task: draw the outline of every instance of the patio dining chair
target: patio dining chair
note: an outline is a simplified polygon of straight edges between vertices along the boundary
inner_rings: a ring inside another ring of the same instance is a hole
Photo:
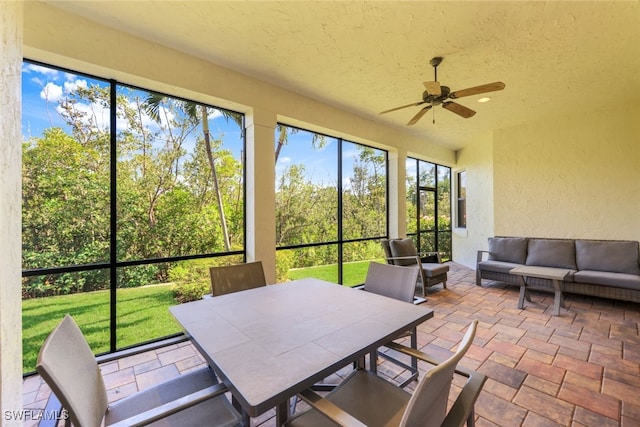
[[[238,426],[241,418],[224,395],[228,390],[223,384],[217,382],[208,368],[198,369],[129,396],[110,404],[101,372],[94,356],[81,331],[71,316],[67,314],[62,321],[47,338],[40,351],[36,369],[68,412],[70,422],[75,426],[87,427],[112,426],[139,426],[143,425],[166,426],[200,426],[204,425],[227,426]]]
[[[383,264],[375,262],[370,262],[364,285],[363,290],[409,303],[414,303],[424,302],[423,298],[416,299],[414,295],[415,291],[418,272],[417,269],[410,269],[389,264]],[[405,363],[387,352],[383,352],[376,350],[370,354],[370,369],[375,373],[377,369],[377,357],[378,355],[403,368],[408,370],[412,374],[400,385],[403,387],[418,378],[418,359],[414,357],[411,358],[411,366]],[[397,338],[410,337],[411,348],[417,349],[417,339],[416,328],[413,328],[411,331]]]
[[[446,289],[447,274],[449,270],[449,266],[442,263],[439,252],[432,252],[418,253],[416,248],[411,238],[399,238],[397,239],[385,239],[381,240],[381,244],[384,250],[387,263],[400,266],[416,268],[418,270],[421,288],[423,297],[426,297],[426,288],[442,283],[444,289]]]
[[[330,393],[323,397],[309,389],[300,394],[301,398],[310,405],[311,409],[291,418],[287,425],[293,427],[355,426],[384,427],[398,426],[403,427],[460,427],[466,424],[471,427],[474,423],[474,405],[486,379],[486,375],[458,366],[459,362],[470,347],[476,332],[478,321],[474,320],[468,328],[455,353],[444,361],[435,359],[427,354],[399,345],[393,345],[399,351],[406,351],[435,366],[426,373],[411,394],[369,371],[361,370],[354,371],[343,383]],[[447,410],[454,374],[468,378],[447,413]]]
[[[212,295],[217,296],[240,291],[266,286],[266,280],[261,260],[253,262],[226,266],[209,267],[210,274]]]

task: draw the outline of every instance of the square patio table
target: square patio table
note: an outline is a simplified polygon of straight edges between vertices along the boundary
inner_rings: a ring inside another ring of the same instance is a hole
[[[247,416],[255,417],[276,407],[276,424],[280,425],[287,420],[289,399],[347,365],[362,358],[379,347],[432,317],[432,309],[357,290],[316,279],[309,278],[233,293],[170,307],[170,311],[216,373],[229,388],[235,401]]]

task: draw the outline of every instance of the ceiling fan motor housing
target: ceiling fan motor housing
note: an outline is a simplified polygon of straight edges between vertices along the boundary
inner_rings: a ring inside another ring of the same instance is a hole
[[[449,96],[450,92],[450,88],[446,86],[441,86],[441,95],[431,95],[426,91],[423,92],[422,97],[424,102],[433,105],[439,105],[443,103]]]

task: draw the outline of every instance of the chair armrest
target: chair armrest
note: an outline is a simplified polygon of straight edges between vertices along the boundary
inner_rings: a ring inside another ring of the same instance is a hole
[[[335,423],[340,426],[349,427],[365,427],[367,426],[330,401],[324,398],[310,389],[307,389],[302,392],[299,395],[304,402]]]
[[[408,259],[416,260],[416,263],[420,264],[421,262],[420,260],[420,256],[416,254],[416,255],[405,256],[395,257],[387,257],[386,259],[387,261],[391,260],[395,260]]]
[[[477,262],[479,262],[483,261],[483,255],[486,254],[490,254],[490,252],[488,251],[482,250],[478,250],[477,253]]]
[[[437,259],[437,263],[442,264],[442,252],[432,251],[430,252],[423,252],[419,253],[419,256],[424,263],[423,258],[435,256]]]
[[[395,342],[390,342],[384,345],[384,346],[394,350],[418,359],[433,365],[437,365],[445,361],[446,358],[437,357],[409,347],[399,344]],[[476,372],[462,366],[456,366],[455,372],[460,375],[467,377],[472,377],[470,376]]]
[[[457,427],[461,426],[473,416],[474,412],[474,406],[477,399],[487,378],[485,375],[475,371],[471,371],[471,375],[453,404],[440,427]]]
[[[128,418],[111,425],[111,427],[131,427],[144,426],[181,411],[223,394],[229,390],[224,384],[220,383],[182,397],[178,399],[159,406]]]
[[[468,378],[466,382],[440,427],[458,427],[464,424],[474,412],[474,404],[478,397],[487,378],[484,374],[478,372],[458,365],[455,370],[456,373]],[[384,345],[392,349],[417,358],[430,364],[435,365],[442,363],[444,359],[434,357],[418,350],[398,344],[393,342]]]

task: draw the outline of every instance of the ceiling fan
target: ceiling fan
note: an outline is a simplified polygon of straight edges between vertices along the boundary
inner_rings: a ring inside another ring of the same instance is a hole
[[[476,95],[489,92],[501,90],[505,88],[505,84],[501,82],[496,82],[474,87],[451,92],[449,87],[441,85],[437,80],[437,68],[444,59],[441,57],[435,57],[430,60],[430,64],[434,67],[434,81],[427,81],[423,83],[426,89],[422,95],[422,101],[405,105],[380,112],[379,115],[409,107],[427,104],[414,115],[407,125],[413,125],[419,121],[432,107],[439,105],[448,110],[464,118],[469,118],[476,114],[475,111],[455,102],[449,100],[457,99],[462,97]]]

